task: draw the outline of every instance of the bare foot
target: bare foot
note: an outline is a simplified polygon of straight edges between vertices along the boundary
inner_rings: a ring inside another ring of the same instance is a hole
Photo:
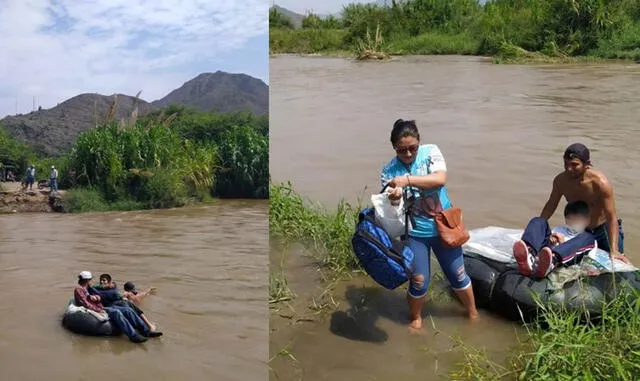
[[[476,311],[472,312],[471,311],[468,315],[469,320],[474,321],[478,319],[479,317],[479,313]]]
[[[418,334],[421,333],[422,329],[422,319],[420,316],[419,318],[411,320],[409,324],[409,331],[414,334]]]
[[[149,324],[150,331],[155,332],[157,328],[155,324]]]

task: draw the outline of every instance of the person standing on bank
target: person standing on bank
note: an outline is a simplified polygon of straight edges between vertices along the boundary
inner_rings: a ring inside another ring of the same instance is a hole
[[[549,220],[556,210],[562,196],[567,202],[584,201],[589,205],[591,212],[590,224],[586,231],[594,235],[597,241],[597,247],[610,253],[612,257],[629,264],[628,260],[623,254],[624,252],[622,222],[618,217],[616,212],[613,189],[611,184],[603,173],[593,168],[590,158],[590,151],[586,146],[580,143],[574,143],[567,147],[563,156],[565,170],[554,178],[551,194],[542,211],[540,217]]]
[[[57,182],[58,176],[58,172],[56,168],[52,164],[51,168],[50,177],[50,181],[49,185],[51,190],[51,192],[56,192],[58,191]]]
[[[430,251],[433,250],[447,279],[464,306],[470,319],[478,318],[471,281],[465,270],[462,247],[451,248],[444,245],[439,235],[433,215],[452,207],[446,187],[447,175],[445,160],[437,145],[431,144],[420,144],[420,135],[415,122],[399,119],[394,123],[390,140],[397,155],[382,169],[381,178],[382,184],[395,188],[389,196],[390,200],[399,200],[402,196],[403,188],[408,187],[416,197],[418,206],[415,214],[415,225],[409,234],[408,244],[415,254],[407,297],[410,313],[410,328],[418,330],[423,326],[421,314],[430,282]]]

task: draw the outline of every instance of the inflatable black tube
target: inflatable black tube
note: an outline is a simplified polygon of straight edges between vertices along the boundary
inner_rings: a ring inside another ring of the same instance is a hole
[[[601,312],[602,303],[613,298],[615,294],[629,287],[640,291],[640,272],[626,272],[613,274],[607,273],[596,276],[587,277],[566,283],[561,289],[553,289],[548,279],[535,279],[524,276],[518,273],[514,266],[497,262],[469,253],[465,253],[464,258],[466,270],[472,281],[477,307],[487,309],[513,321],[519,321],[530,322],[536,319],[539,313],[538,301],[560,307],[569,312],[578,311],[588,311],[590,319],[597,318]]]
[[[101,320],[92,314],[87,312],[79,311],[71,311],[69,308],[70,302],[64,312],[62,319],[62,325],[68,330],[77,334],[92,336],[115,336],[121,333],[109,320]]]

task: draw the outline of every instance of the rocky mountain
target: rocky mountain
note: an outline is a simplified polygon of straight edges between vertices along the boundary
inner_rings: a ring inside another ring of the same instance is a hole
[[[179,104],[195,108],[202,111],[215,111],[223,113],[232,112],[240,110],[248,110],[258,115],[267,115],[269,108],[269,88],[263,81],[245,74],[234,74],[218,71],[214,73],[204,73],[185,83],[179,88],[171,92],[163,98],[152,102],[152,106],[165,107],[171,104]]]
[[[114,95],[82,94],[65,101],[50,109],[44,109],[25,114],[4,117],[0,122],[0,128],[5,128],[11,135],[32,146],[37,152],[49,156],[57,156],[68,151],[80,133],[105,121],[114,100]],[[268,114],[269,86],[259,79],[243,74],[233,74],[219,71],[215,73],[204,73],[187,82],[181,87],[171,92],[165,97],[151,103],[137,99],[138,115],[142,116],[153,110],[173,104],[179,104],[204,111],[231,112],[247,110],[260,115]],[[117,94],[117,101],[114,116],[116,120],[129,118],[134,108],[135,98],[129,95]]]

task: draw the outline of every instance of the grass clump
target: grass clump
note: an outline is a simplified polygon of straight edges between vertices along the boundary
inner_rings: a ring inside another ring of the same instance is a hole
[[[286,277],[284,276],[282,268],[277,271],[271,270],[269,276],[269,304],[282,302],[291,300],[296,296],[289,287]]]
[[[585,322],[581,312],[569,313],[542,306],[542,319],[538,322],[527,326],[528,336],[510,359],[507,366],[499,365],[487,358],[483,351],[464,347],[465,359],[460,368],[449,375],[452,380],[492,380],[505,379],[538,380],[640,380],[640,290],[630,290],[603,305],[602,315],[597,321]]]
[[[343,201],[333,210],[327,210],[306,200],[292,189],[291,183],[270,185],[270,200],[269,223],[271,236],[284,244],[300,242],[306,245],[315,253],[320,264],[336,274],[342,274],[358,268],[356,257],[352,254],[351,239],[354,233],[360,207],[352,205]]]
[[[356,60],[380,60],[389,58],[389,55],[384,51],[383,44],[383,40],[382,36],[380,32],[380,26],[377,24],[376,29],[375,36],[372,38],[367,28],[366,37],[364,40],[359,40],[356,49]]]

